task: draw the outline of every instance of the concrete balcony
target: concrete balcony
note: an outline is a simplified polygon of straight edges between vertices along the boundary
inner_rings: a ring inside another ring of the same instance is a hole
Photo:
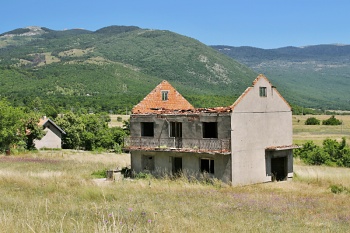
[[[171,151],[196,152],[201,152],[224,153],[230,153],[231,149],[231,139],[221,139],[211,138],[199,139],[177,138],[159,138],[159,139],[151,137],[125,137],[124,140],[124,149],[129,150],[158,150]]]

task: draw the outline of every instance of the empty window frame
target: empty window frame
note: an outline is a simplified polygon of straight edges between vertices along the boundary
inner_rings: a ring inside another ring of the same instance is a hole
[[[206,172],[207,173],[214,174],[214,161],[213,159],[203,158],[201,159],[200,160],[200,169],[202,173]]]
[[[265,87],[259,87],[259,96],[262,97],[267,97],[267,88]]]
[[[154,123],[152,122],[141,122],[141,136],[155,137],[154,136]]]
[[[180,122],[170,122],[170,135],[168,136],[173,137],[181,138],[182,136],[182,123]]]
[[[162,101],[167,101],[168,99],[168,95],[169,91],[163,91],[161,92],[162,94]]]
[[[218,138],[218,135],[217,122],[203,122],[203,138]]]

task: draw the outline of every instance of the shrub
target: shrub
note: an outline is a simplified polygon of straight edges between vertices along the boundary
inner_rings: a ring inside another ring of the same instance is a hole
[[[311,141],[306,142],[302,147],[294,151],[294,157],[300,157],[301,160],[307,164],[314,165],[320,165],[324,164],[330,166],[337,166],[350,167],[350,147],[346,143],[346,139],[342,137],[342,141],[340,142],[331,139],[327,139],[323,141],[323,147],[317,146]]]
[[[332,193],[336,194],[345,193],[349,193],[349,189],[345,187],[342,185],[331,185],[330,188]]]
[[[100,170],[92,172],[92,173],[91,175],[95,178],[106,178],[107,176],[107,170],[109,169],[104,169]]]
[[[320,120],[318,120],[318,119],[314,117],[312,117],[308,118],[305,122],[305,125],[320,125]]]
[[[336,119],[334,115],[332,115],[329,119],[325,120],[322,121],[322,124],[325,125],[341,125],[342,123],[340,120]]]

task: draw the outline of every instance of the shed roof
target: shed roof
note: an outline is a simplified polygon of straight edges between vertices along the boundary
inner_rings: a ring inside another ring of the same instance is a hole
[[[60,131],[61,133],[66,134],[66,132],[57,125],[50,119],[45,117],[41,118],[40,119],[40,120],[38,124],[38,125],[43,126],[45,126],[48,122],[50,123]]]

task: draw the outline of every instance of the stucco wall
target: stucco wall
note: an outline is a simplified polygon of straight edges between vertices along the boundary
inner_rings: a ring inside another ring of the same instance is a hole
[[[230,114],[224,113],[219,114],[217,113],[199,113],[197,114],[189,114],[167,115],[158,115],[154,114],[150,115],[132,115],[130,119],[130,133],[132,137],[141,137],[141,122],[154,122],[154,138],[169,138],[169,122],[182,122],[182,138],[193,139],[203,139],[203,128],[202,122],[217,122],[218,130],[218,139],[226,139],[230,138]]]
[[[46,135],[40,140],[36,140],[34,141],[36,149],[47,148],[61,148],[61,132],[55,127],[50,124],[48,124],[44,131],[46,132]]]
[[[200,158],[210,159],[214,159],[214,175],[211,177],[214,177],[228,183],[230,182],[231,172],[231,162],[230,155],[218,154],[196,153],[192,153],[169,151],[131,151],[131,169],[138,173],[144,170],[142,166],[142,156],[153,156],[155,168],[152,172],[156,175],[162,175],[165,173],[172,174],[173,162],[172,157],[182,157],[182,169],[184,173],[190,176],[199,177],[200,173]]]
[[[232,164],[232,184],[235,185],[256,183],[270,181],[271,177],[267,175],[266,170],[265,152],[266,148],[273,146],[283,146],[292,144],[292,113],[290,107],[265,78],[261,78],[256,82],[254,86],[250,88],[234,107],[231,120],[231,142]],[[259,87],[267,87],[267,97],[259,97]]]

